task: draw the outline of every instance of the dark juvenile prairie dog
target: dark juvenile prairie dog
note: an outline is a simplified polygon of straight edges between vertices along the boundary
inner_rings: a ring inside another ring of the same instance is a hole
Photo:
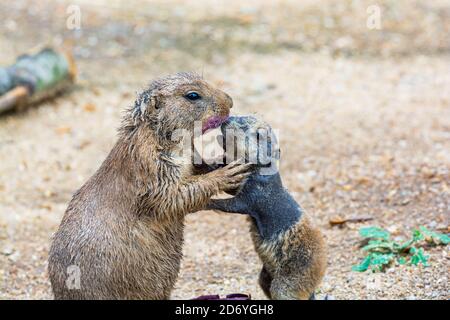
[[[221,211],[248,214],[251,222],[251,233],[255,248],[263,264],[259,279],[259,284],[269,299],[314,299],[314,292],[322,280],[326,267],[326,253],[324,240],[319,230],[313,227],[306,215],[298,204],[283,186],[280,175],[272,163],[262,161],[262,153],[269,155],[271,150],[279,151],[277,147],[272,148],[272,144],[276,144],[275,136],[271,132],[271,128],[263,122],[249,116],[232,117],[222,125],[222,134],[228,139],[226,131],[231,130],[235,137],[239,138],[234,148],[246,153],[246,159],[249,160],[249,151],[252,144],[255,152],[255,164],[253,173],[234,198],[211,200],[207,208]],[[252,134],[257,136],[257,131],[260,127],[267,132],[267,144],[260,143],[256,145],[256,138],[251,143],[249,138]],[[277,157],[274,152],[272,159]]]
[[[193,130],[194,122],[201,121],[203,131],[218,126],[228,117],[233,101],[226,93],[214,88],[197,75],[190,73],[180,73],[155,80],[137,99],[134,106],[126,114],[118,136],[118,140],[108,156],[96,173],[74,194],[51,245],[48,269],[55,299],[168,299],[177,277],[182,256],[183,231],[185,214],[196,211],[205,206],[210,197],[220,191],[237,188],[247,175],[248,167],[234,163],[204,175],[193,176],[191,161],[184,162],[172,155],[178,143],[171,141],[171,133],[177,129]]]

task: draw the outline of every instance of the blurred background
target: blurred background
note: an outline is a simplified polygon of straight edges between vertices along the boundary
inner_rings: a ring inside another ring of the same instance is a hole
[[[256,114],[279,130],[282,150],[281,173],[286,186],[325,234],[329,247],[329,269],[319,292],[319,297],[328,294],[337,299],[450,299],[448,274],[450,257],[447,247],[429,248],[431,267],[396,266],[381,274],[353,273],[350,268],[361,259],[358,230],[361,226],[375,224],[386,228],[396,237],[404,236],[419,224],[448,234],[450,210],[450,5],[448,1],[386,0],[368,1],[332,0],[278,1],[259,0],[245,1],[185,1],[97,0],[83,1],[18,0],[0,2],[0,66],[12,65],[18,55],[43,45],[69,48],[77,62],[78,76],[76,85],[66,94],[19,113],[0,115],[0,299],[52,298],[46,271],[46,262],[50,240],[73,193],[94,173],[113,145],[123,109],[132,104],[136,93],[155,77],[178,71],[196,71],[234,97],[234,114]],[[264,298],[257,284],[260,265],[251,242],[245,217],[201,211],[188,216],[182,268],[172,299],[190,298],[203,294],[251,293],[254,298]],[[332,221],[359,216],[370,217],[372,221],[332,226]]]

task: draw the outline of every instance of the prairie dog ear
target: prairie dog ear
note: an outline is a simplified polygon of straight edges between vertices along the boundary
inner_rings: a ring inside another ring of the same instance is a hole
[[[151,113],[153,110],[158,109],[158,103],[156,94],[152,93],[146,97],[140,107],[141,107],[141,112],[143,113],[148,112],[146,113]]]
[[[135,102],[135,108],[134,113],[139,116],[142,120],[147,117],[152,115],[159,107],[158,100],[158,94],[156,90],[152,90],[150,91],[145,91],[138,95],[138,96]]]
[[[157,97],[156,95],[152,95],[150,98],[149,108],[150,106],[153,109],[159,109],[160,106],[159,106],[158,102]]]

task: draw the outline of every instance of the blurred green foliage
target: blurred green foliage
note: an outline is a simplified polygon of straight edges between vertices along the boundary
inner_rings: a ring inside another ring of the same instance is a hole
[[[353,271],[363,272],[369,269],[373,271],[382,271],[394,261],[401,265],[405,264],[416,265],[421,264],[425,266],[429,265],[428,260],[429,256],[425,255],[423,247],[419,247],[425,243],[433,245],[447,245],[450,241],[450,237],[430,230],[423,226],[413,230],[410,239],[404,242],[399,242],[391,240],[389,231],[375,226],[361,228],[359,232],[362,237],[368,240],[368,243],[362,248],[367,254],[361,263],[352,267]]]

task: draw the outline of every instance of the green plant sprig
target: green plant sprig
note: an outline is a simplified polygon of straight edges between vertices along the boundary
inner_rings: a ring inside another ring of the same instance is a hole
[[[425,242],[436,245],[440,244],[447,245],[450,241],[450,237],[430,230],[423,226],[413,230],[412,235],[410,239],[402,243],[397,242],[390,239],[390,233],[386,230],[375,226],[360,228],[359,234],[369,242],[361,249],[368,253],[361,263],[352,267],[352,271],[364,272],[369,269],[373,271],[382,271],[394,261],[396,261],[401,265],[405,264],[416,265],[421,264],[425,266],[429,265],[428,260],[429,256],[425,254],[423,248],[419,246],[420,242]]]

